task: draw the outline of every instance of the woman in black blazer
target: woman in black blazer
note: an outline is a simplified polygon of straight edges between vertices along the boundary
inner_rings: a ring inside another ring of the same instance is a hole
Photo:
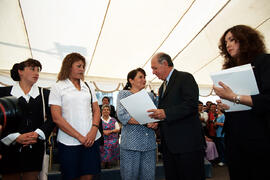
[[[18,99],[18,106],[21,110],[21,115],[13,119],[7,119],[6,125],[2,132],[1,139],[1,152],[2,158],[0,161],[0,172],[2,175],[3,180],[10,179],[14,180],[18,179],[36,180],[42,168],[43,157],[44,153],[44,142],[49,136],[55,125],[52,121],[48,103],[49,90],[40,88],[35,85],[39,77],[39,73],[42,67],[39,61],[33,59],[29,59],[20,63],[16,63],[10,71],[12,79],[17,82],[12,86],[0,88],[0,97],[13,96]],[[43,108],[45,109],[46,122],[44,117]],[[42,98],[42,92],[44,98]]]
[[[227,30],[221,38],[219,48],[224,59],[223,69],[225,69],[251,63],[259,91],[258,95],[237,94],[231,90],[228,86],[221,82],[219,82],[220,87],[214,86],[214,90],[217,95],[223,99],[226,99],[235,103],[250,106],[251,110],[231,112],[226,112],[225,115],[226,119],[224,124],[225,140],[225,145],[230,177],[231,180],[246,179],[252,180],[263,179],[270,179],[269,167],[270,157],[270,117],[269,113],[270,109],[270,55],[266,53],[266,49],[262,37],[259,32],[245,25],[237,25]],[[225,110],[230,108],[229,106],[218,101],[218,102]]]

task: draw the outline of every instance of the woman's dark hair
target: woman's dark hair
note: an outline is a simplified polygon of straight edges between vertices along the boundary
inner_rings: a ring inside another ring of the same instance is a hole
[[[266,53],[266,50],[264,42],[264,37],[256,30],[248,26],[244,25],[237,25],[232,27],[225,31],[225,32],[221,38],[219,44],[220,54],[225,58],[223,66],[223,69],[227,69],[235,66],[247,64],[252,62],[257,55],[262,53]],[[239,47],[240,53],[239,58],[239,62],[238,62],[232,57],[230,55],[227,51],[226,45],[225,38],[228,32],[231,32],[233,36],[239,43]]]
[[[217,104],[213,103],[212,104],[211,102],[210,107],[213,105],[217,106]]]
[[[108,96],[104,96],[102,99],[102,101],[105,99],[107,99],[110,104],[110,98]]]
[[[138,72],[141,72],[145,77],[146,75],[145,71],[141,68],[136,68],[138,69],[135,69],[129,72],[127,76],[127,82],[124,88],[122,89],[127,90],[129,90],[132,86],[130,82],[129,83],[129,79],[132,79],[133,80],[136,76]]]
[[[11,78],[15,81],[19,81],[21,80],[19,74],[18,70],[24,70],[25,67],[39,67],[41,72],[42,67],[41,63],[37,60],[30,58],[26,60],[19,63],[14,64],[11,70],[10,69],[10,74]]]
[[[78,61],[82,61],[84,64],[85,67],[86,62],[85,58],[81,55],[78,53],[71,53],[67,55],[64,59],[62,63],[61,69],[58,75],[58,80],[64,80],[68,79],[70,74],[73,63]]]

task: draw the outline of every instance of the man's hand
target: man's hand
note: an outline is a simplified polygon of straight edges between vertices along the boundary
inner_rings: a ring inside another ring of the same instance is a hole
[[[149,117],[156,119],[162,120],[166,118],[166,115],[164,109],[151,109],[146,112],[151,112],[153,113],[149,114]]]

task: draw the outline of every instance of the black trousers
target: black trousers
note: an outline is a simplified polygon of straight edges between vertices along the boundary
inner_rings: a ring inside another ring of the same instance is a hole
[[[164,165],[165,173],[166,180],[205,180],[204,158],[204,154],[203,150],[199,151],[190,152],[184,153],[174,154],[170,152],[166,144],[162,144],[163,161]]]

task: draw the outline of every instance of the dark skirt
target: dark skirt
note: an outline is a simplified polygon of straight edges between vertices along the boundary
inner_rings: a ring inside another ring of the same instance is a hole
[[[92,175],[100,173],[101,166],[100,163],[100,159],[99,142],[97,141],[96,140],[92,147],[85,147],[82,145],[72,146],[68,146],[58,142],[59,158],[61,167],[61,171],[62,177],[65,180],[77,178],[81,176],[86,175],[92,174]]]
[[[18,173],[36,171],[41,171],[44,153],[44,146],[43,142],[39,142],[30,146],[26,146],[24,147],[21,145],[17,145],[19,144],[7,146],[3,144],[1,144],[1,150],[2,158],[0,161],[0,173],[3,174]]]

